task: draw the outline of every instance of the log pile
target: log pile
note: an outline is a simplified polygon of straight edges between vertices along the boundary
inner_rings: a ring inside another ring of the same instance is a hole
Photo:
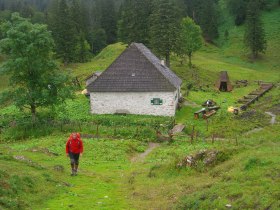
[[[160,142],[172,142],[173,140],[173,134],[170,132],[169,131],[168,135],[164,135],[158,130],[156,130],[157,141]]]
[[[195,154],[186,156],[183,160],[178,163],[177,166],[178,168],[187,167],[196,167],[198,163],[198,162],[202,162],[205,166],[213,166],[217,164],[218,162],[222,162],[226,160],[227,158],[227,154],[226,156],[224,152],[217,150],[201,150]]]
[[[237,80],[235,83],[235,87],[240,88],[240,87],[244,87],[248,86],[248,80]]]

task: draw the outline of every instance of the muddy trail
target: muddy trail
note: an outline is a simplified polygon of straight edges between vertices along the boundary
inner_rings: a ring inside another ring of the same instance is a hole
[[[143,162],[145,160],[146,156],[150,154],[154,149],[160,146],[160,144],[158,143],[149,143],[148,147],[146,151],[131,158],[131,162]]]
[[[270,116],[271,116],[270,124],[273,125],[276,123],[276,115],[271,112],[266,112],[264,113]],[[248,135],[262,131],[264,128],[255,128],[245,133],[244,135]]]

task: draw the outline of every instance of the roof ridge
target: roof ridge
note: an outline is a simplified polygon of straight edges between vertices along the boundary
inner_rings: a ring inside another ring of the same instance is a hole
[[[151,61],[148,56],[145,55],[142,50],[137,47],[137,44],[142,44],[144,46],[142,43],[133,43],[134,45],[139,51],[142,55],[144,55],[145,58],[155,67],[158,71],[168,82],[168,83],[176,88],[178,88],[169,80],[170,79],[166,77],[158,68],[154,63],[154,62]]]

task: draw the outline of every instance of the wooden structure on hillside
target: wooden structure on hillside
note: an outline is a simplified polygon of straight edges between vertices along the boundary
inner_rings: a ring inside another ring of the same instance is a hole
[[[244,104],[240,107],[240,110],[246,110],[248,107],[250,105],[256,101],[261,97],[267,92],[273,88],[273,84],[269,83],[262,83],[258,89],[254,91],[253,91],[246,96],[243,97],[243,99],[238,100],[238,103]]]
[[[233,87],[229,79],[229,77],[227,71],[221,71],[220,74],[219,78],[216,83],[216,85],[215,85],[217,89],[221,91],[228,92],[232,91]]]

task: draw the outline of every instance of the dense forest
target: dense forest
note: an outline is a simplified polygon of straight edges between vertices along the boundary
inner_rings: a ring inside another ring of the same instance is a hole
[[[234,21],[236,25],[249,24],[248,29],[244,37],[244,43],[248,46],[252,53],[253,57],[257,57],[258,52],[264,52],[265,48],[265,39],[260,21],[255,19],[259,19],[261,9],[268,10],[277,2],[272,0],[225,0],[221,1],[217,0],[113,0],[0,0],[0,21],[9,20],[13,12],[18,12],[22,17],[27,18],[33,23],[47,24],[49,29],[52,33],[55,43],[57,57],[61,58],[64,63],[79,62],[86,62],[93,55],[98,53],[107,45],[120,41],[125,43],[138,42],[143,43],[151,48],[161,57],[165,58],[168,65],[171,52],[181,55],[188,54],[182,50],[180,38],[183,36],[180,29],[182,18],[189,16],[201,29],[202,35],[205,41],[212,43],[220,36],[228,36],[228,30],[220,31],[219,26],[223,20],[223,15],[221,12],[221,7],[226,6],[229,13],[234,17]],[[254,24],[258,24],[257,31],[254,31]],[[259,40],[259,43],[253,43],[249,40]]]

